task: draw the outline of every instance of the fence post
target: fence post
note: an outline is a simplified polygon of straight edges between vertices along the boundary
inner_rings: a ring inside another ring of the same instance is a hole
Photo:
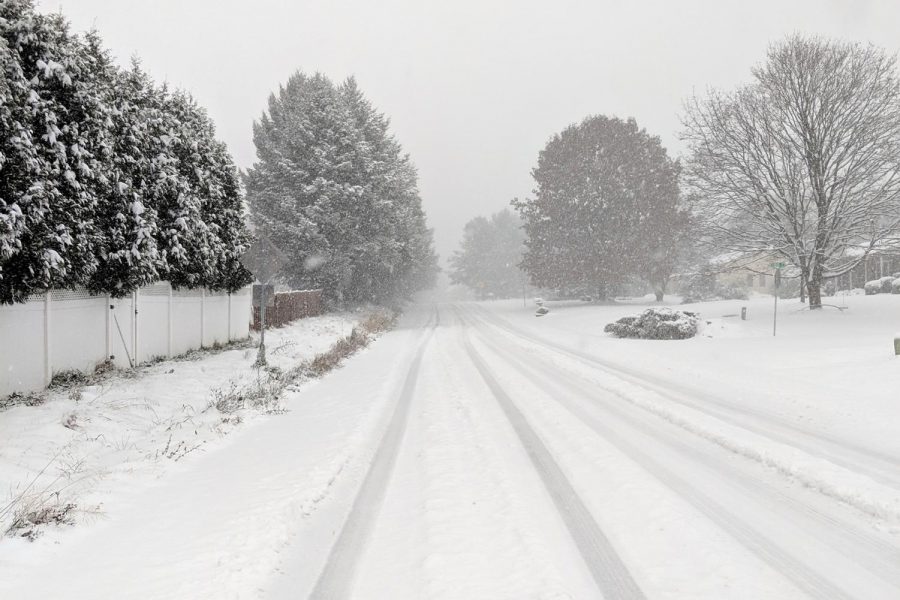
[[[45,294],[44,301],[44,371],[45,387],[51,383],[52,379],[51,348],[51,305],[52,307],[51,291],[48,290]]]
[[[113,307],[111,295],[107,294],[106,297],[106,359],[111,361],[113,356],[112,349],[112,315]]]
[[[205,288],[201,288],[200,305],[200,343],[199,347],[202,348],[204,347],[204,331],[205,309]]]
[[[137,366],[140,362],[139,351],[140,351],[138,330],[139,331],[138,321],[139,301],[139,288],[133,291],[132,296],[132,354],[134,357],[134,365]]]
[[[227,341],[229,344],[232,339],[231,331],[232,315],[232,293],[228,291],[227,323]]]
[[[171,283],[168,283],[169,287],[168,290],[167,329],[167,355],[170,359],[173,354],[173,292]]]

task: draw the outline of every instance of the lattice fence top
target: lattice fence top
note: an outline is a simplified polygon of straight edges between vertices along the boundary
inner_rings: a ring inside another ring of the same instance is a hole
[[[203,293],[202,288],[173,290],[168,282],[158,282],[151,285],[140,288],[139,292],[140,296],[168,296],[171,290],[172,295],[176,297],[189,297],[199,299]],[[105,299],[106,295],[91,294],[86,288],[77,287],[73,289],[59,289],[49,290],[51,301],[60,302],[74,300],[97,299]],[[44,302],[47,293],[31,294],[25,302]],[[214,291],[206,290],[204,294],[208,297],[224,297],[229,295],[227,291],[221,290]],[[232,293],[233,296],[248,296],[251,292],[251,287],[247,286]],[[124,296],[125,300],[131,295]]]
[[[187,289],[183,288],[181,289],[173,289],[171,294],[175,297],[188,297],[200,299],[201,295],[201,291],[198,289]]]
[[[87,289],[79,287],[75,289],[57,289],[51,291],[51,300],[54,301],[82,300],[84,299],[101,298],[105,299],[105,296],[93,295]],[[37,299],[42,299],[44,296],[38,296]]]
[[[162,282],[144,287],[139,290],[140,295],[145,296],[168,296],[171,288],[168,282]]]

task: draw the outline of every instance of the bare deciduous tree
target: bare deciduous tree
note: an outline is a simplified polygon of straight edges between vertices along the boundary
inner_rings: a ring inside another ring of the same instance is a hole
[[[822,279],[844,273],[860,262],[873,248],[896,242],[900,224],[900,83],[896,71],[896,58],[874,47],[799,36],[793,36],[769,49],[766,63],[753,71],[753,82],[731,93],[714,92],[687,102],[684,137],[693,153],[687,169],[688,180],[701,200],[701,215],[710,241],[722,250],[758,257],[764,253],[782,258],[797,267],[808,290],[811,308],[820,308]]]

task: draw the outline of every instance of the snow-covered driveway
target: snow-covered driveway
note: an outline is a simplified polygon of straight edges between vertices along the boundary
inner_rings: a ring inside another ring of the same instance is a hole
[[[457,599],[800,598],[884,600],[900,598],[900,480],[892,447],[790,419],[767,406],[744,402],[717,389],[696,389],[644,365],[623,366],[541,320],[545,334],[505,313],[475,305],[438,305],[411,309],[400,326],[332,375],[287,399],[290,412],[241,431],[226,447],[185,462],[182,469],[141,493],[110,520],[64,537],[57,548],[42,548],[0,585],[3,598],[264,598]]]

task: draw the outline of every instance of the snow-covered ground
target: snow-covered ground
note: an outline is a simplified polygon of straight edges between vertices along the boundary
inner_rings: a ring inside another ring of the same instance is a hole
[[[253,366],[257,348],[248,346],[172,360],[139,369],[135,374],[115,373],[91,385],[49,390],[39,406],[16,406],[0,412],[0,529],[6,531],[16,518],[28,512],[55,511],[63,521],[81,526],[116,517],[123,496],[144,488],[180,465],[232,441],[222,436],[267,412],[282,408],[277,405],[220,412],[214,404],[240,390],[256,385],[261,375]],[[348,313],[310,318],[267,332],[268,362],[284,372],[328,349],[339,339],[349,334],[359,317]],[[0,540],[0,570],[39,547],[65,541],[70,534],[69,529],[23,525],[9,535],[50,538],[37,544],[8,538]]]
[[[830,299],[847,310],[804,311],[796,301],[779,302],[779,336],[771,337],[771,298],[690,305],[704,317],[703,336],[683,341],[618,340],[602,332],[608,322],[643,309],[643,300],[607,306],[552,302],[550,314],[539,319],[519,301],[412,307],[399,326],[336,372],[285,395],[286,414],[245,427],[177,463],[165,474],[117,496],[96,524],[48,534],[34,542],[0,540],[0,597],[29,598],[469,598],[659,598],[894,599],[900,597],[900,418],[900,358],[893,356],[892,335],[900,329],[900,295]],[[749,321],[735,317],[743,305],[749,308]]]

